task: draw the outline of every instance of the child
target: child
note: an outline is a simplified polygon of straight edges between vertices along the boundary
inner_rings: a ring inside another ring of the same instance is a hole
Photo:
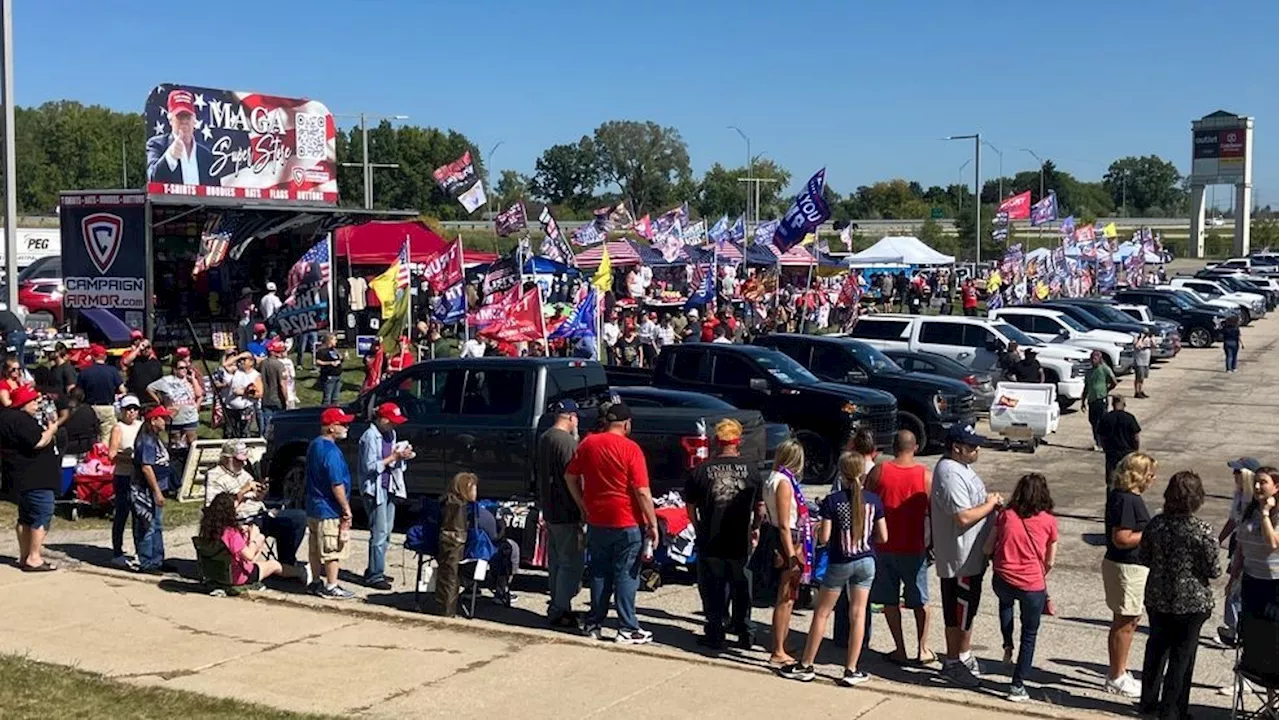
[[[271,559],[263,560],[258,557],[267,543],[256,525],[240,526],[237,519],[235,496],[230,493],[219,493],[204,511],[201,519],[199,535],[202,540],[210,544],[220,542],[226,547],[232,558],[231,573],[232,585],[239,586],[258,583],[273,575],[282,574],[284,566],[277,560]]]
[[[1250,457],[1242,457],[1227,463],[1228,467],[1232,470],[1235,487],[1229,511],[1229,517],[1219,534],[1219,543],[1228,542],[1228,557],[1235,557],[1236,536],[1235,532],[1243,517],[1244,512],[1252,500],[1254,484],[1254,473],[1262,465],[1257,459]],[[1223,622],[1216,632],[1220,641],[1224,646],[1235,647],[1237,639],[1236,633],[1241,601],[1238,576],[1228,580],[1227,596],[1223,608]]]
[[[446,617],[455,617],[457,612],[457,601],[459,593],[459,566],[465,549],[467,532],[468,504],[476,500],[478,479],[474,473],[457,473],[451,480],[442,507],[439,541],[436,596],[440,614]]]

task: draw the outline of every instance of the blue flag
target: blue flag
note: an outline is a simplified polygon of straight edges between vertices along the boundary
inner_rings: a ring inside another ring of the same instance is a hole
[[[596,291],[593,286],[580,304],[576,307],[571,315],[548,335],[548,340],[591,338],[595,337],[595,318],[597,299]]]
[[[745,238],[745,217],[740,215],[728,231],[727,236],[727,240],[733,242],[742,242]]]
[[[707,233],[707,238],[721,244],[725,241],[728,230],[728,220],[727,213],[717,220]]]
[[[753,235],[753,244],[758,245],[766,245],[772,243],[775,234],[780,223],[776,220],[769,220],[757,225]]]
[[[462,321],[466,314],[466,302],[463,282],[459,282],[447,289],[444,294],[437,298],[432,313],[432,318],[443,324],[450,324]]]
[[[830,217],[831,212],[823,196],[825,185],[825,167],[810,178],[805,187],[796,197],[775,232],[774,243],[781,251],[785,252],[801,242],[806,235],[813,232]]]
[[[1050,191],[1049,195],[1033,205],[1030,210],[1030,225],[1034,227],[1057,220],[1058,216],[1058,209],[1055,191]]]
[[[1075,231],[1075,220],[1074,216],[1069,216],[1063,220],[1060,230],[1060,233],[1065,236],[1073,235]]]
[[[701,284],[698,289],[684,304],[683,309],[699,308],[715,301],[716,295],[715,279],[717,271],[717,257],[713,253],[713,263],[703,275]]]

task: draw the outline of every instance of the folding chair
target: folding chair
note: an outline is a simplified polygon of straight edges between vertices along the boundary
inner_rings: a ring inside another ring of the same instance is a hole
[[[264,586],[260,582],[249,585],[235,585],[232,580],[232,557],[230,552],[222,542],[207,543],[197,536],[191,539],[196,552],[197,567],[202,584],[209,588],[210,594],[221,592],[226,595],[238,595],[245,591],[260,589]]]
[[[473,617],[480,586],[488,572],[488,562],[472,559],[464,559],[459,564],[458,574],[460,583],[459,602],[459,609],[462,614],[469,619]],[[422,584],[423,571],[434,557],[418,552],[417,559],[417,567],[414,584],[414,603],[417,608],[422,608],[422,597],[423,593]]]
[[[1277,665],[1280,651],[1279,628],[1276,619],[1261,618],[1249,613],[1243,613],[1240,618],[1237,636],[1240,640],[1236,647],[1236,658],[1232,713],[1233,720],[1255,720],[1277,717],[1277,709],[1268,696],[1275,697],[1277,690]],[[1253,710],[1248,709],[1250,695],[1259,707]]]

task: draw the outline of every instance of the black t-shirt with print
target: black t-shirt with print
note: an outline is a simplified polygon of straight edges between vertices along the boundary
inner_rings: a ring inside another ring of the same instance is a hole
[[[685,503],[697,507],[696,543],[699,553],[705,556],[726,559],[746,559],[750,552],[751,531],[755,509],[761,497],[761,480],[740,457],[720,457],[708,461],[697,467],[685,485],[684,493]]]
[[[1112,531],[1117,528],[1139,531],[1143,531],[1151,518],[1148,510],[1141,496],[1135,493],[1111,490],[1109,494],[1105,517],[1106,552],[1105,558],[1119,564],[1139,564],[1138,548],[1120,549],[1113,544]]]

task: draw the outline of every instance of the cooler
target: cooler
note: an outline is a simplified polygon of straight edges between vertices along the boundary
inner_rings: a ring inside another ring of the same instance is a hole
[[[995,398],[991,407],[989,423],[992,431],[1008,439],[1031,441],[1038,440],[1057,430],[1060,414],[1055,384],[1001,382],[996,385]]]

